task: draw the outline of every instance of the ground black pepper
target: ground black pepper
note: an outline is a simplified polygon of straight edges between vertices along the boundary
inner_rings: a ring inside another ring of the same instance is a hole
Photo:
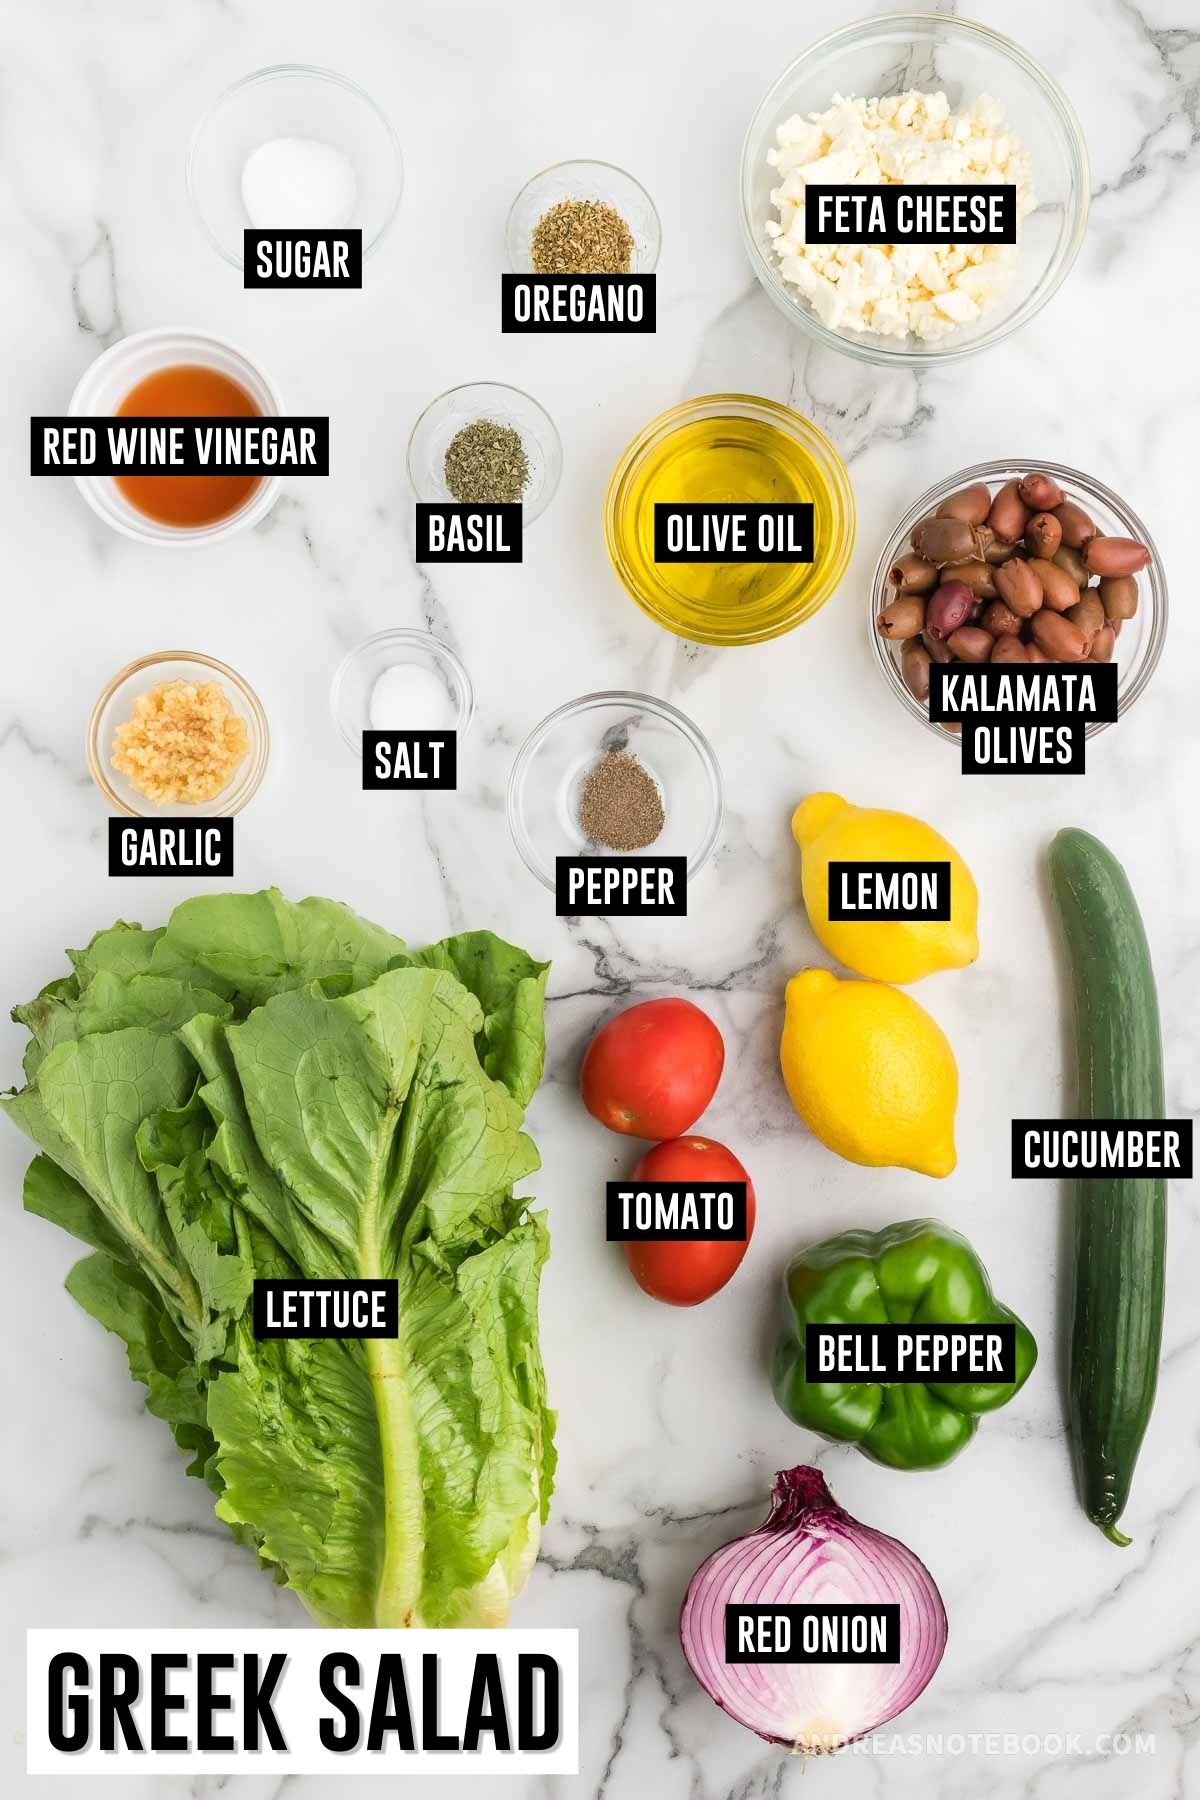
[[[591,842],[616,851],[636,851],[653,843],[663,831],[665,814],[657,784],[636,758],[627,752],[608,752],[593,768],[583,783],[579,813],[580,827]]]

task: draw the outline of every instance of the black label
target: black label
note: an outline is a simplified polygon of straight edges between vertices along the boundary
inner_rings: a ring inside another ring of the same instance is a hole
[[[640,1185],[635,1182],[610,1182],[606,1184],[606,1235],[609,1242],[745,1242],[746,1234],[747,1199],[745,1182],[731,1182],[710,1186],[690,1184],[662,1184]]]
[[[804,235],[806,243],[869,245],[1015,244],[1016,240],[1016,193],[1013,184],[938,184],[862,183],[847,185],[807,184],[804,197]]]
[[[63,416],[36,416],[31,419],[31,474],[36,475],[252,475],[327,476],[329,472],[329,418],[303,415],[290,417],[138,416],[80,420]]]
[[[975,722],[962,725],[961,771],[965,774],[1085,774],[1085,728],[1081,722],[1041,721],[1030,719],[1019,725]]]
[[[362,732],[362,783],[364,790],[410,791],[415,789],[450,790],[457,786],[457,734],[455,730],[368,730]]]
[[[521,562],[523,558],[523,509],[520,503],[479,503],[475,504],[418,502],[416,506],[415,557],[416,562]]]
[[[131,819],[111,817],[108,822],[108,875],[209,875],[232,876],[234,872],[233,818],[189,819],[175,817]]]
[[[687,859],[682,856],[622,855],[559,856],[556,860],[556,912],[559,917],[656,916],[686,916]]]
[[[1038,773],[1081,774],[1085,772],[1085,730],[1088,723],[1116,721],[1118,668],[1113,664],[968,665],[956,663],[930,665],[929,717],[935,721],[961,723],[962,773]]]
[[[900,1659],[900,1603],[845,1603],[777,1604],[726,1603],[724,1652],[726,1664],[801,1664],[860,1663],[897,1664]]]
[[[508,273],[501,276],[501,328],[503,332],[652,333],[656,328],[656,283],[654,274],[525,275]]]
[[[337,1337],[382,1339],[398,1337],[398,1283],[395,1278],[367,1279],[303,1279],[255,1278],[253,1285],[253,1331],[255,1339],[309,1339]]]
[[[981,719],[1024,722],[1116,722],[1118,669],[1116,664],[1000,664],[969,665],[957,662],[930,666],[929,717],[937,722],[969,722]]]
[[[888,1384],[945,1383],[1010,1383],[1016,1380],[1016,1329],[1013,1323],[945,1325],[924,1323],[818,1324],[808,1322],[805,1329],[805,1381],[809,1383],[883,1382]]]
[[[951,920],[950,861],[906,861],[856,862],[830,861],[828,869],[827,917],[833,922],[870,922],[911,920],[946,921]]]
[[[656,563],[812,562],[813,558],[813,507],[811,503],[750,504],[720,503],[654,503],[654,559]]]
[[[244,233],[244,288],[311,289],[360,289],[362,285],[362,229],[246,229]]]
[[[1017,1179],[1068,1176],[1073,1179],[1103,1179],[1119,1176],[1191,1179],[1193,1172],[1193,1120],[1188,1118],[1168,1120],[1013,1120],[1011,1130],[1012,1178]]]

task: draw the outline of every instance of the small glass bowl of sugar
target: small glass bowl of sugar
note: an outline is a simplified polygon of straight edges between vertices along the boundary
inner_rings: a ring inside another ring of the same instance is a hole
[[[332,715],[343,740],[355,755],[361,755],[363,730],[456,730],[461,738],[469,728],[474,712],[474,694],[467,670],[454,652],[427,632],[395,628],[370,637],[349,652],[334,675],[330,697]]]
[[[309,66],[275,66],[244,76],[215,101],[195,127],[187,159],[187,187],[194,211],[208,239],[224,259],[240,269],[244,263],[244,231],[248,228],[361,229],[364,258],[379,246],[398,209],[403,186],[403,162],[399,143],[387,117],[364,89],[333,71]]]

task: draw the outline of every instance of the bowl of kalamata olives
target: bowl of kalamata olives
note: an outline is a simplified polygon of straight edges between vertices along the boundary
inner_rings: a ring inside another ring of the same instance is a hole
[[[1160,557],[1143,523],[1119,497],[1089,475],[1051,462],[1003,460],[970,466],[927,491],[901,520],[880,557],[871,592],[870,633],[884,678],[915,718],[953,743],[958,729],[928,718],[929,669],[932,662],[1056,663],[1115,662],[1118,667],[1118,712],[1123,715],[1147,686],[1161,652],[1167,621],[1167,590]],[[1105,728],[1102,723],[1090,723],[1088,737]]]

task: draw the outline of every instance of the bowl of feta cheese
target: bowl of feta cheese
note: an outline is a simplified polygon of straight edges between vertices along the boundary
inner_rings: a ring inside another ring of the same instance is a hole
[[[896,13],[852,24],[825,37],[796,59],[767,93],[749,126],[741,159],[741,214],[747,250],[757,277],[780,310],[821,342],[870,363],[920,365],[973,354],[1017,330],[1046,304],[1069,272],[1085,233],[1091,182],[1086,145],[1073,108],[1057,83],[1019,46],[986,26],[948,15]],[[1016,241],[985,241],[974,227],[987,213],[990,234]],[[881,234],[902,228],[908,236],[887,242]]]

